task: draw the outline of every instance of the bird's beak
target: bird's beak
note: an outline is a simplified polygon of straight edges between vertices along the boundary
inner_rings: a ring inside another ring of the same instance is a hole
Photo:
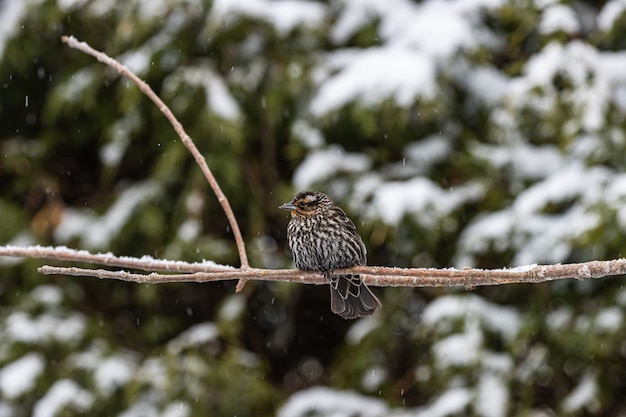
[[[294,201],[292,201],[279,206],[279,209],[288,210],[293,211],[291,210],[296,210],[297,208],[293,202]]]

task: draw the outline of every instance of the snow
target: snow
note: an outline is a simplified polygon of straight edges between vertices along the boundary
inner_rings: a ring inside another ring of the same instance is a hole
[[[472,265],[472,254],[480,253],[491,247],[500,251],[514,249],[513,265],[523,265],[537,262],[546,263],[555,263],[564,262],[570,254],[572,241],[602,225],[603,219],[595,207],[602,202],[621,206],[623,186],[623,178],[606,168],[598,167],[590,168],[575,160],[566,162],[557,170],[550,172],[554,167],[544,170],[545,177],[519,193],[510,207],[484,215],[473,220],[462,233],[460,240],[460,247],[455,263],[458,266]],[[507,162],[509,157],[503,150],[499,152],[493,152],[490,157],[493,161]],[[562,206],[557,213],[545,214],[551,205]],[[543,161],[547,163],[552,159],[557,163],[558,158],[544,153]],[[532,160],[533,149],[528,149],[528,160]],[[489,152],[485,149],[477,151],[485,155]]]
[[[21,311],[15,311],[8,316],[6,320],[6,334],[8,339],[30,344],[34,344],[49,341],[56,341],[67,344],[75,344],[83,337],[86,325],[86,319],[81,313],[73,313],[63,317],[50,313],[33,317]]]
[[[337,145],[332,145],[327,148],[310,152],[294,173],[293,182],[297,189],[302,190],[306,189],[315,183],[331,177],[340,172],[360,172],[368,169],[370,165],[370,161],[368,157],[362,154],[345,152],[343,148]]]
[[[137,360],[134,353],[122,350],[112,354],[109,353],[109,348],[104,340],[96,340],[89,346],[87,350],[75,353],[70,357],[68,362],[73,368],[82,369],[93,372],[93,377],[98,391],[107,396],[112,394],[116,388],[125,385],[134,375],[138,368]]]
[[[197,238],[201,234],[202,228],[201,224],[198,219],[194,218],[188,218],[181,223],[177,230],[177,236],[181,241],[186,242],[190,242]]]
[[[13,399],[20,397],[23,394],[29,392],[35,387],[37,380],[44,370],[45,366],[45,361],[42,355],[35,353],[28,353],[20,358],[11,362],[0,369],[0,391],[4,398]]]
[[[595,323],[594,330],[597,332],[607,332],[612,334],[618,332],[622,328],[624,321],[624,314],[621,308],[616,306],[611,306],[613,307],[608,307],[602,310],[596,315],[595,319]]]
[[[478,415],[485,417],[504,417],[509,415],[508,411],[509,393],[508,383],[500,376],[483,372],[479,380],[475,403],[475,409]]]
[[[598,392],[599,390],[597,380],[597,376],[591,373],[588,373],[582,377],[579,383],[573,391],[566,396],[562,403],[562,408],[565,413],[572,414],[586,407],[591,411],[596,411],[599,407]]]
[[[314,128],[311,124],[304,120],[300,119],[295,121],[292,125],[292,135],[297,139],[304,145],[309,149],[321,147],[324,143],[324,139],[322,134],[319,129]]]
[[[167,343],[167,350],[174,353],[180,352],[189,347],[201,345],[214,341],[216,341],[219,335],[219,328],[213,323],[208,322],[206,323],[201,323],[194,325],[179,335],[174,339]]]
[[[114,255],[110,252],[92,254],[85,250],[78,250],[62,246],[44,246],[38,245],[22,246],[6,245],[0,247],[0,253],[18,253],[37,258],[44,258],[48,257],[52,258],[59,257],[63,257],[67,259],[72,259],[73,257],[90,258],[96,263],[106,264],[111,263]],[[151,264],[158,268],[170,269],[174,269],[178,268],[183,269],[197,269],[197,267],[216,269],[231,270],[236,269],[232,266],[219,264],[210,260],[206,260],[190,263],[182,261],[162,259],[156,259],[148,255],[144,255],[139,258],[124,256],[116,257],[121,261],[130,263],[135,262]]]
[[[380,36],[387,44],[407,46],[415,50],[423,51],[434,57],[448,57],[456,53],[460,49],[467,49],[476,47],[482,43],[488,43],[492,41],[491,35],[472,25],[473,18],[478,16],[486,8],[496,8],[503,2],[499,0],[469,1],[458,0],[454,1],[432,0],[417,4],[407,0],[397,0],[382,2],[374,0],[344,1],[340,2],[341,12],[331,32],[331,39],[336,43],[344,43],[361,27],[380,19]]]
[[[192,408],[189,404],[181,402],[176,402],[178,403],[173,403],[167,406],[163,411],[159,417],[187,417],[192,415]]]
[[[597,168],[590,170],[578,164],[572,164],[556,172],[545,180],[535,185],[520,193],[512,207],[516,215],[524,216],[534,212],[538,212],[548,204],[561,202],[579,196],[593,200],[597,199],[598,195],[593,195],[597,190],[589,189],[589,184],[604,184],[609,178],[610,174],[608,171]]]
[[[349,392],[343,392],[324,387],[314,387],[297,392],[291,396],[283,406],[277,411],[277,417],[303,417],[320,414],[335,417],[348,417],[358,415],[361,417],[380,417],[388,414],[388,407],[382,401],[357,394]]]
[[[111,167],[115,167],[119,165],[130,142],[132,134],[140,127],[141,123],[140,117],[138,111],[129,111],[126,115],[112,124],[111,129],[107,132],[110,140],[101,147],[99,153],[100,161],[106,166]]]
[[[242,316],[246,308],[246,301],[245,297],[240,294],[231,294],[223,301],[218,311],[218,317],[220,321],[231,322]]]
[[[43,397],[37,401],[34,408],[33,417],[54,417],[65,407],[70,406],[75,410],[84,413],[91,408],[94,401],[93,395],[79,386],[76,382],[68,379],[62,379],[55,382]]]
[[[34,288],[30,293],[30,297],[37,303],[49,307],[58,306],[62,302],[63,298],[63,294],[60,288],[53,285],[40,285]]]
[[[370,209],[379,214],[387,224],[397,224],[405,214],[411,214],[416,221],[426,227],[433,227],[438,221],[458,208],[465,203],[477,200],[484,195],[485,189],[481,184],[469,182],[450,190],[444,190],[429,179],[424,177],[418,177],[405,181],[391,181],[380,185],[373,193],[373,199]]]
[[[505,97],[509,87],[510,80],[502,73],[491,67],[470,68],[468,64],[464,63],[458,63],[454,70],[457,80],[465,86],[471,94],[479,100],[483,104],[490,107],[499,105]]]
[[[436,93],[435,70],[433,61],[424,54],[401,47],[372,47],[363,50],[351,49],[343,49],[326,56],[323,65],[314,76],[320,86],[310,105],[310,111],[315,116],[321,116],[331,112],[353,101],[358,101],[365,106],[378,104],[388,98],[393,98],[399,106],[410,106],[417,98],[432,99]]]
[[[166,366],[166,363],[160,358],[151,357],[145,360],[137,371],[134,379],[139,383],[149,384],[155,391],[162,392],[166,392],[171,384],[169,376],[169,371]]]
[[[431,348],[433,352],[436,364],[442,369],[457,366],[461,367],[466,366],[470,366],[478,361],[480,357],[483,344],[483,337],[482,333],[478,327],[474,325],[462,333],[454,334],[443,338],[434,343]]]
[[[571,308],[566,306],[564,306],[548,313],[546,319],[546,323],[548,328],[552,331],[556,331],[565,330],[567,326],[571,324],[573,317],[573,312]]]
[[[88,1],[84,0],[57,0],[57,4],[60,10],[61,10],[66,13],[70,12],[72,9],[83,6]]]
[[[535,180],[542,179],[562,169],[566,165],[566,160],[558,149],[553,145],[548,145],[538,146],[526,143],[514,143],[507,145],[495,146],[477,143],[474,143],[471,147],[471,151],[474,156],[488,161],[489,165],[499,169],[508,169],[512,170],[514,177],[520,179],[528,179]]]
[[[326,17],[326,8],[318,2],[308,1],[284,0],[278,2],[267,0],[215,0],[213,4],[210,17],[211,21],[226,25],[229,25],[230,21],[240,16],[246,16],[266,21],[280,34],[284,36],[292,30],[301,27],[318,27]]]
[[[35,7],[34,2],[30,2],[25,0],[4,0],[0,5],[0,59],[2,59],[7,45],[10,40],[16,33],[20,27],[20,23],[27,13],[29,7]]]
[[[58,94],[61,100],[68,103],[77,103],[83,101],[85,92],[86,89],[94,84],[96,78],[96,74],[93,68],[83,68],[78,70],[67,80],[58,85],[55,93]]]
[[[420,417],[443,417],[456,414],[460,414],[470,404],[473,395],[468,389],[462,388],[451,388],[444,392],[429,406],[419,408],[416,414]]]
[[[92,249],[102,249],[108,246],[111,240],[115,238],[137,207],[155,196],[159,190],[155,183],[148,181],[132,185],[120,193],[116,200],[102,216],[98,216],[86,210],[80,210],[72,208],[65,208],[61,221],[54,232],[54,237],[58,242],[65,243],[80,236],[82,246]]]
[[[450,138],[440,135],[429,135],[419,140],[409,144],[405,147],[404,152],[408,161],[404,165],[418,168],[420,174],[424,174],[434,165],[446,160],[452,153],[452,147]]]
[[[170,75],[164,84],[164,90],[166,95],[175,96],[175,91],[182,84],[203,88],[207,107],[214,114],[224,119],[235,121],[241,117],[241,112],[238,104],[230,92],[223,78],[212,70],[208,61],[206,65],[202,65],[195,67],[183,67],[178,69],[174,74]],[[186,103],[186,105],[191,105],[191,103]],[[176,105],[180,108],[180,103]]]
[[[377,390],[387,381],[389,376],[387,371],[385,367],[379,366],[375,366],[366,370],[361,380],[361,385],[364,390],[368,392],[372,392]]]
[[[540,33],[547,34],[561,31],[570,34],[578,33],[580,29],[577,17],[571,7],[561,4],[555,4],[545,9],[542,14],[538,29]]]
[[[95,368],[94,377],[98,390],[104,393],[104,395],[111,395],[116,388],[124,386],[133,376],[137,368],[136,363],[129,358],[121,355],[103,359]]]
[[[152,52],[147,48],[143,48],[140,50],[129,51],[117,58],[121,64],[125,66],[132,72],[136,74],[143,74],[149,69],[152,58]]]
[[[499,306],[488,302],[482,298],[474,295],[449,295],[438,298],[429,304],[424,310],[422,317],[423,323],[428,326],[439,329],[445,332],[450,328],[449,324],[451,320],[463,319],[465,321],[477,319],[483,325],[488,329],[499,334],[507,341],[512,341],[517,335],[521,327],[521,318],[518,312],[512,308]]]
[[[382,325],[382,323],[379,316],[374,315],[357,320],[351,325],[346,334],[346,340],[349,344],[356,345],[360,343],[366,336],[374,331]]]
[[[13,406],[7,402],[5,403],[4,401],[0,400],[0,417],[13,417],[18,414],[18,413],[17,409],[18,405]]]
[[[600,29],[608,32],[612,30],[615,24],[618,19],[626,10],[626,0],[613,0],[606,2],[600,11],[597,17],[597,22]]]

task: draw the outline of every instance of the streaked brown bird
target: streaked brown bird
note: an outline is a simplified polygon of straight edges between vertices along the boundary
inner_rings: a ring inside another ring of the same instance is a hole
[[[296,267],[300,269],[320,271],[330,282],[331,310],[346,320],[371,315],[382,306],[380,301],[362,281],[359,275],[345,274],[333,274],[333,270],[366,264],[366,248],[354,224],[341,208],[336,205],[326,194],[312,191],[304,191],[297,194],[290,202],[283,204],[278,208],[291,211],[291,218],[287,230],[288,242]]]

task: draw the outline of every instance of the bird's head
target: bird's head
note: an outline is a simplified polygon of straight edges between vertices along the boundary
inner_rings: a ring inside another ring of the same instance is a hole
[[[279,209],[290,210],[293,217],[307,217],[316,215],[333,206],[333,202],[329,197],[322,193],[313,191],[305,191],[297,193],[293,200],[280,206]]]

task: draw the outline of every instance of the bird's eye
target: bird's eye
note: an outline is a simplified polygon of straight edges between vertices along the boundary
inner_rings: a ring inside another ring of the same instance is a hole
[[[306,208],[314,206],[317,204],[317,200],[315,199],[311,200],[305,199],[301,199],[303,200],[300,200],[296,203],[299,207]]]

